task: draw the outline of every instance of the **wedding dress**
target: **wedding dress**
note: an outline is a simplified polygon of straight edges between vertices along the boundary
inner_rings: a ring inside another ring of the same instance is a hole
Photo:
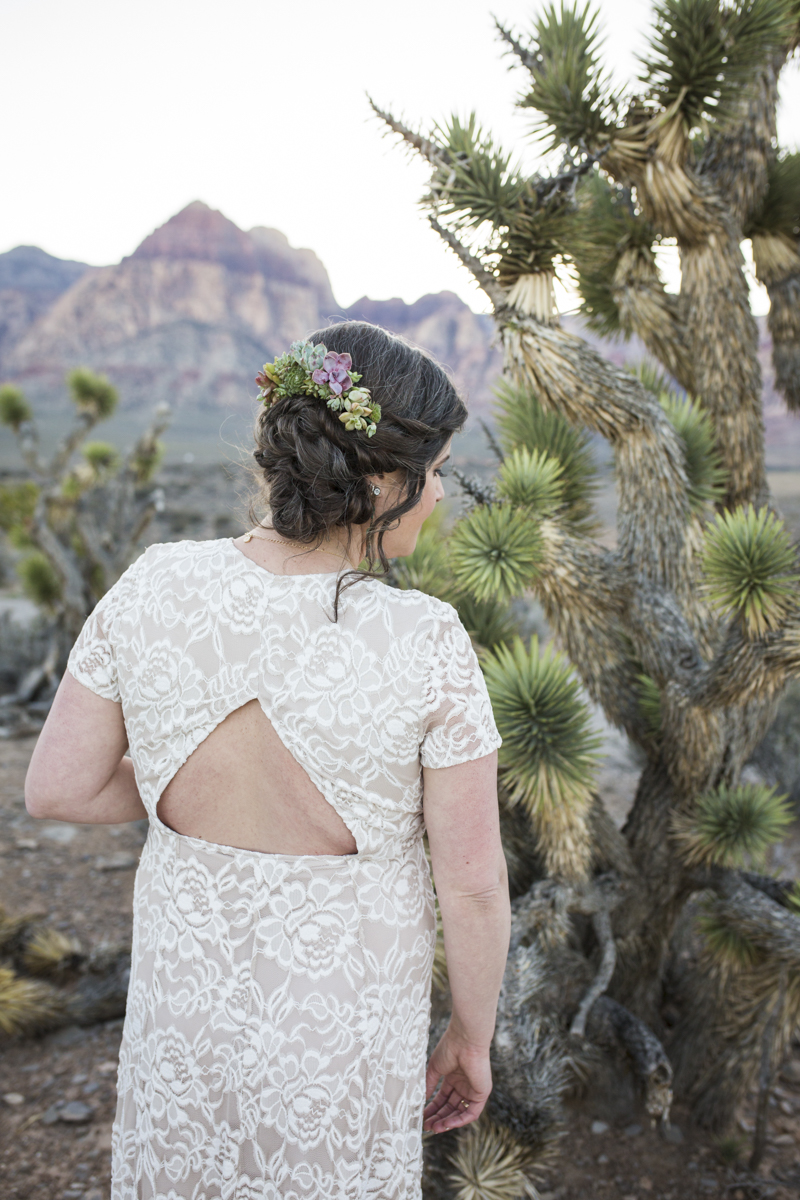
[[[423,846],[421,766],[444,767],[484,756],[500,745],[486,690],[469,638],[451,606],[418,592],[363,580],[342,594],[338,622],[332,620],[335,575],[277,576],[257,566],[227,540],[152,546],[98,603],[70,655],[69,670],[80,683],[122,706],[137,783],[151,822],[135,884],[132,972],[121,1050],[112,1157],[112,1200],[416,1200],[420,1195],[422,1113],[435,921],[431,882]],[[358,852],[351,855],[287,855],[243,850],[177,834],[160,821],[155,808],[166,786],[200,743],[234,710],[256,698],[286,747],[353,834]]]

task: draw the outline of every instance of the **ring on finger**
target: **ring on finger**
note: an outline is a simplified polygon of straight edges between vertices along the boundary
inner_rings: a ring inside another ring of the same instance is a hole
[[[470,1108],[470,1102],[464,1099],[460,1099],[459,1106],[465,1109]]]

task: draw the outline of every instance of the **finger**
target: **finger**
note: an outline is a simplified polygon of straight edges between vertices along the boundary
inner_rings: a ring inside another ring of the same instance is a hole
[[[464,1126],[474,1121],[479,1117],[485,1106],[485,1101],[471,1104],[469,1109],[460,1109],[455,1113],[443,1118],[438,1117],[434,1120],[425,1123],[426,1130],[436,1133],[444,1132]]]
[[[441,1074],[433,1064],[428,1066],[426,1073],[425,1092],[426,1098],[431,1098],[434,1094],[441,1078]]]
[[[423,1117],[429,1124],[434,1123],[438,1124],[455,1116],[468,1112],[471,1106],[471,1102],[453,1090],[445,1103],[438,1105],[431,1105],[423,1112]]]
[[[430,1109],[437,1111],[446,1105],[449,1101],[455,1090],[453,1086],[443,1082],[438,1092],[429,1100],[425,1110],[426,1112]]]

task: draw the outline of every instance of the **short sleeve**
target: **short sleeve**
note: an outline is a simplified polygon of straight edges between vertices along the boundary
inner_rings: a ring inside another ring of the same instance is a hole
[[[120,702],[114,629],[116,615],[130,605],[133,585],[138,575],[141,559],[138,559],[120,578],[101,599],[87,619],[69,655],[67,666],[70,673],[79,682],[103,698]]]
[[[428,684],[426,727],[421,747],[420,759],[423,767],[442,768],[484,757],[502,744],[494,719],[486,685],[471,640],[452,606],[442,604],[440,614],[435,622],[430,646],[430,669]]]

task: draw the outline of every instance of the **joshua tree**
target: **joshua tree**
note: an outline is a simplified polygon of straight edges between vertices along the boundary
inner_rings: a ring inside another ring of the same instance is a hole
[[[13,547],[23,552],[17,567],[25,592],[52,616],[54,639],[44,673],[53,675],[93,606],[128,565],[159,502],[159,494],[147,486],[160,462],[162,448],[159,437],[168,424],[169,412],[164,407],[125,457],[107,442],[86,440],[95,425],[113,414],[119,397],[107,379],[80,367],[69,374],[67,381],[76,412],[74,424],[49,458],[41,455],[38,428],[32,409],[20,389],[10,383],[0,387],[0,421],[15,433],[25,480],[0,487],[0,525]]]
[[[770,501],[766,477],[757,336],[739,244],[751,237],[757,273],[769,289],[777,382],[791,409],[800,405],[800,158],[775,149],[778,72],[797,42],[798,8],[784,0],[660,0],[639,80],[617,90],[600,63],[596,14],[577,6],[543,9],[525,38],[497,25],[525,78],[521,106],[531,111],[546,149],[561,156],[556,174],[526,176],[471,116],[422,135],[376,107],[377,114],[430,164],[429,220],[490,297],[505,358],[498,412],[497,477],[491,485],[461,480],[472,504],[445,540],[430,532],[396,579],[454,600],[478,643],[504,746],[500,752],[503,820],[514,907],[512,942],[494,1045],[495,1087],[486,1121],[457,1137],[433,1141],[427,1167],[432,1195],[519,1195],[561,1120],[561,1098],[605,1051],[620,1052],[638,1078],[651,1116],[668,1114],[673,1084],[703,1122],[722,1129],[754,1080],[765,1094],[800,1012],[800,908],[796,886],[761,875],[764,852],[789,821],[786,806],[772,791],[741,782],[742,768],[768,728],[785,684],[800,671],[800,601],[797,551]],[[591,783],[595,744],[575,679],[641,751],[645,765],[628,823],[618,832]],[[558,323],[552,287],[558,271],[576,281],[586,323],[606,335],[639,335],[653,361],[635,375],[618,369]],[[606,551],[593,537],[587,431],[602,434],[613,448],[618,495],[618,548]],[[556,655],[513,638],[514,597],[537,596],[561,649]],[[655,250],[677,242],[682,265],[679,295],[664,290]],[[439,961],[434,1024],[447,1013],[446,967]]]

